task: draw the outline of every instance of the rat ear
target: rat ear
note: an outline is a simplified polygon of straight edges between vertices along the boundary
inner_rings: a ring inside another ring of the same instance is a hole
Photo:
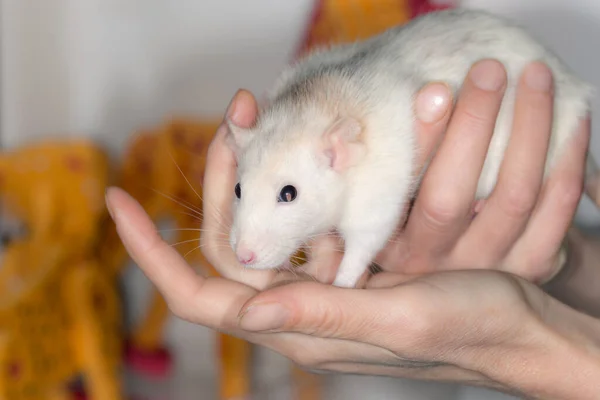
[[[227,118],[226,122],[229,132],[226,139],[228,145],[231,149],[237,156],[250,142],[254,136],[254,132],[249,128],[243,128],[235,124],[231,119]]]
[[[363,130],[362,125],[356,119],[348,117],[342,117],[335,121],[324,133],[322,138],[324,147],[323,152],[330,167],[336,171],[341,172],[355,165],[361,161],[366,151],[365,145],[361,140],[360,135]]]

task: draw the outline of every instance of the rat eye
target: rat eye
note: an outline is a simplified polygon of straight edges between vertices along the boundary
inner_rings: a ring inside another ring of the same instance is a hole
[[[241,187],[239,183],[237,183],[234,190],[235,190],[235,194],[238,199],[242,198],[241,197]]]
[[[278,202],[289,202],[293,201],[296,197],[297,195],[297,191],[295,187],[291,185],[286,185],[288,186],[283,187],[280,193],[278,198]]]

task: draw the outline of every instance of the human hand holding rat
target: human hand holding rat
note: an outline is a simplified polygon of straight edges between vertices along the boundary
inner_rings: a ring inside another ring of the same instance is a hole
[[[388,271],[418,274],[439,270],[464,269],[498,269],[510,272],[535,282],[545,282],[557,272],[560,245],[568,230],[582,194],[585,169],[585,159],[590,137],[590,120],[582,121],[576,136],[545,184],[542,180],[547,145],[551,132],[553,93],[551,72],[545,65],[537,63],[529,65],[520,80],[512,135],[501,170],[497,187],[488,199],[474,206],[473,200],[477,182],[502,97],[506,76],[501,64],[488,61],[477,64],[466,81],[445,137],[426,174],[405,228],[380,255],[377,261]],[[495,88],[488,91],[480,87]]]
[[[536,282],[544,282],[556,273],[559,248],[569,226],[581,196],[586,151],[590,137],[589,121],[582,123],[579,133],[546,184],[542,186],[542,173],[546,155],[546,146],[551,133],[552,111],[552,88],[550,71],[542,64],[531,64],[528,70],[539,85],[530,85],[527,74],[521,78],[515,116],[514,129],[497,188],[488,200],[477,205],[478,216],[473,220],[475,189],[502,97],[506,77],[502,65],[493,61],[483,61],[475,65],[466,79],[451,120],[450,116],[451,94],[444,84],[435,83],[424,87],[415,101],[418,145],[421,149],[418,170],[422,168],[447,127],[446,135],[429,166],[406,226],[379,255],[376,260],[385,271],[419,274],[439,270],[481,268],[506,270]],[[261,271],[244,269],[238,262],[231,249],[222,244],[226,241],[226,228],[230,224],[232,189],[235,184],[235,157],[225,142],[228,133],[227,126],[223,124],[211,144],[205,179],[202,248],[209,261],[226,277],[247,283],[259,288],[269,284],[282,273],[273,270]],[[322,237],[311,244],[311,261],[302,268],[309,274],[324,282],[331,282],[335,276],[342,248],[334,237]],[[257,113],[256,101],[249,92],[239,91],[233,99],[226,114],[240,127],[252,126]],[[317,253],[322,259],[314,259]]]

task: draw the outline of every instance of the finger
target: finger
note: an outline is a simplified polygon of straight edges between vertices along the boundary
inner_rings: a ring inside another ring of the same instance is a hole
[[[211,228],[206,236],[212,238],[213,228],[217,228],[216,232],[230,224],[233,191],[236,181],[236,160],[233,152],[227,144],[226,140],[229,133],[226,124],[222,123],[208,148],[204,180],[204,219],[206,228]],[[252,124],[257,112],[256,102],[252,94],[241,89],[234,97],[226,113],[226,117],[231,119],[240,126],[246,127]]]
[[[540,201],[534,210],[530,221],[521,237],[510,253],[505,264],[510,272],[533,281],[542,281],[553,274],[553,260],[556,256],[561,243],[571,225],[583,192],[583,183],[585,172],[585,159],[588,150],[590,138],[590,121],[587,117],[579,126],[574,136],[550,174],[543,188]]]
[[[486,60],[476,63],[467,76],[446,134],[424,177],[413,211],[407,225],[405,236],[410,239],[411,252],[414,247],[422,254],[436,254],[444,251],[454,243],[458,234],[463,228],[466,217],[471,208],[480,173],[490,141],[506,84],[506,73],[501,64],[495,61]]]
[[[440,142],[449,119],[452,101],[452,94],[450,89],[446,84],[434,82],[427,85],[421,89],[418,93],[414,104],[416,120],[415,126],[418,151],[416,161],[417,168],[416,173],[420,174]]]
[[[521,77],[517,90],[514,111],[514,119],[512,133],[501,166],[496,186],[482,210],[463,236],[456,248],[457,258],[470,260],[470,265],[474,265],[478,268],[497,266],[504,258],[525,228],[538,197],[541,188],[549,142],[552,131],[553,111],[553,91],[552,72],[543,63],[537,62],[528,66]],[[507,130],[508,126],[499,126],[498,129]]]
[[[110,187],[107,191],[107,206],[116,225],[117,231],[130,256],[163,296],[173,313],[181,318],[218,330],[235,327],[237,323],[237,315],[242,305],[256,294],[255,290],[242,284],[218,278],[204,278],[196,274],[176,250],[163,241],[157,232],[154,225],[141,206],[123,190]]]
[[[434,82],[426,85],[418,93],[414,103],[416,120],[415,125],[417,144],[417,154],[416,159],[415,178],[420,177],[428,165],[444,133],[451,114],[452,94],[450,89],[446,84]],[[404,241],[398,240],[408,215],[410,204],[405,204],[402,211],[403,218],[387,246],[376,256],[376,261],[382,268],[386,269],[398,264],[397,258],[408,253]]]
[[[394,293],[389,289],[371,290],[344,289],[312,282],[302,282],[274,288],[260,293],[244,306],[240,318],[240,329],[251,332],[290,332],[301,333],[317,337],[353,340],[390,348],[393,341],[403,339],[403,327],[410,326],[411,322],[402,311],[410,306],[410,302],[405,300],[401,293]]]
[[[274,271],[248,271],[240,265],[231,248],[227,246],[232,215],[231,209],[236,179],[236,162],[234,154],[226,142],[228,133],[226,125],[222,123],[209,147],[206,162],[203,191],[203,215],[201,241],[201,250],[206,258],[223,277],[246,283],[257,288],[264,287],[273,277]],[[234,97],[228,109],[226,118],[230,118],[239,126],[246,127],[251,125],[256,117],[257,111],[256,101],[250,92],[241,89]]]

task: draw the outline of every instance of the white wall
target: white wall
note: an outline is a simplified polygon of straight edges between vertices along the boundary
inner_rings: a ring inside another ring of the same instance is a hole
[[[209,0],[46,0],[42,1],[2,0],[2,34],[2,140],[5,145],[12,146],[31,138],[54,134],[70,134],[89,135],[100,139],[115,149],[120,149],[128,134],[144,125],[157,123],[170,113],[220,116],[236,89],[243,86],[259,93],[265,89],[294,51],[312,5],[312,0]]]

